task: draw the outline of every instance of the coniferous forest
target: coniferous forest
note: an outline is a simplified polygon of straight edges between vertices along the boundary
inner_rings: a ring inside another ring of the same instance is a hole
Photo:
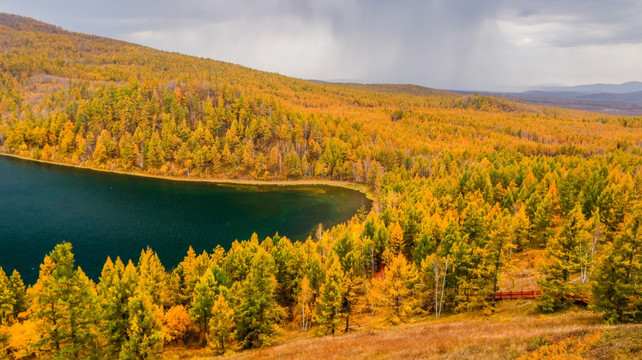
[[[642,119],[527,105],[501,98],[386,85],[371,87],[305,81],[212,60],[164,52],[124,42],[71,32],[26,18],[0,14],[0,151],[20,157],[91,168],[180,178],[277,180],[314,179],[336,180],[362,184],[374,199],[372,210],[303,240],[278,236],[238,240],[228,250],[220,247],[198,254],[191,250],[175,269],[166,269],[152,249],[142,249],[139,260],[106,259],[99,279],[89,279],[74,262],[72,243],[61,242],[43,259],[36,284],[24,284],[18,272],[0,268],[0,358],[67,358],[142,359],[157,357],[166,345],[208,349],[218,354],[273,345],[287,329],[329,336],[349,331],[365,318],[376,317],[391,325],[470,312],[494,313],[495,295],[526,254],[539,254],[537,286],[543,295],[532,304],[541,313],[556,313],[573,307],[578,297],[587,299],[588,306],[610,324],[642,321]]]

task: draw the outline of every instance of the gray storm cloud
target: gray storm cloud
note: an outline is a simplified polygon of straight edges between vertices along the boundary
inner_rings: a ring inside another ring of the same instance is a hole
[[[164,0],[74,0],[55,2],[44,0],[9,0],[2,7],[2,11],[33,17],[71,30],[118,38],[162,49],[232,62],[255,68],[308,79],[411,83],[446,89],[478,89],[487,90],[508,89],[539,83],[559,83],[620,82],[642,79],[642,67],[638,66],[642,59],[642,1],[616,1],[493,0],[371,0],[247,0],[243,1],[201,0],[174,1]]]

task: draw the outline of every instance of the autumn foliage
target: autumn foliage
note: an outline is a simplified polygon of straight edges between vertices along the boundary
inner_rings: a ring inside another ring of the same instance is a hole
[[[550,312],[573,306],[567,295],[592,296],[592,308],[613,322],[642,320],[642,121],[638,118],[623,118],[527,105],[489,96],[417,91],[413,88],[315,83],[248,69],[231,64],[163,52],[113,40],[73,33],[30,20],[2,14],[0,24],[0,151],[23,157],[88,167],[181,177],[270,179],[275,180],[306,178],[346,180],[366,184],[376,197],[372,210],[310,238],[292,240],[278,236],[234,242],[230,249],[217,248],[197,255],[192,249],[175,269],[166,269],[152,249],[143,250],[137,262],[107,259],[100,278],[91,280],[74,263],[71,243],[59,244],[42,262],[38,282],[26,288],[16,271],[10,276],[0,269],[0,351],[10,357],[70,358],[83,356],[134,359],[154,357],[169,342],[209,348],[218,353],[273,344],[287,325],[322,335],[350,331],[360,316],[381,316],[394,325],[424,314],[432,316],[477,310],[493,313],[493,297],[509,259],[526,250],[543,249],[546,254],[539,283],[544,295],[538,308]]]

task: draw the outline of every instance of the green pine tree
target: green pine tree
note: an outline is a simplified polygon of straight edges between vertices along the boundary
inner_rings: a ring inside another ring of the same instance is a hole
[[[271,252],[271,254],[275,261],[275,268],[276,270],[275,277],[277,281],[277,287],[275,291],[275,296],[280,305],[287,307],[293,306],[296,301],[296,290],[303,276],[303,262],[297,248],[292,244],[290,240],[285,238],[279,238]]]
[[[481,293],[484,299],[488,299],[490,294],[494,300],[494,294],[498,291],[499,277],[502,269],[510,254],[516,248],[516,242],[511,242],[511,231],[510,216],[504,212],[503,215],[497,206],[489,214],[490,218],[490,230],[488,236],[488,240],[484,249],[484,256],[480,267],[484,272],[483,276],[488,280],[488,290],[492,289],[492,293],[482,290]],[[524,220],[528,221],[528,218],[524,216]]]
[[[224,353],[230,349],[236,335],[235,329],[236,325],[234,318],[234,311],[229,304],[223,293],[219,293],[218,297],[213,306],[211,317],[209,323],[209,327],[208,338],[210,347],[220,353]]]
[[[531,245],[532,235],[532,225],[526,213],[526,206],[521,206],[517,212],[513,215],[512,220],[512,236],[511,236],[513,245],[516,251],[521,251],[527,249]]]
[[[410,315],[413,309],[414,289],[417,284],[418,276],[414,263],[409,263],[406,259],[404,255],[400,254],[394,257],[392,261],[386,269],[385,278],[382,280],[373,282],[378,292],[379,305],[388,310],[388,320],[393,324],[399,324],[405,321]]]
[[[331,261],[330,267],[326,275],[326,279],[320,290],[320,296],[317,311],[318,321],[321,327],[318,331],[322,334],[335,334],[337,328],[342,321],[342,315],[344,296],[344,287],[345,279],[338,258],[334,257]]]
[[[191,303],[193,296],[194,288],[200,279],[210,267],[210,255],[204,251],[199,255],[196,254],[190,245],[186,256],[182,262],[176,267],[172,274],[174,278],[173,284],[175,285],[175,295],[178,303],[186,306]]]
[[[244,282],[240,293],[237,326],[237,338],[244,348],[249,348],[265,346],[272,344],[272,338],[280,332],[278,324],[284,315],[283,311],[277,303],[275,298],[276,280],[274,276],[275,267],[273,258],[268,253],[261,249],[255,254],[249,274]]]
[[[12,318],[14,313],[14,307],[15,301],[11,287],[10,281],[2,267],[0,267],[0,326],[7,325]]]
[[[21,276],[18,271],[14,269],[9,279],[12,293],[13,297],[13,315],[14,319],[18,318],[19,314],[27,310],[28,307],[26,295],[26,288]]]
[[[156,307],[152,302],[150,297],[138,290],[136,295],[129,300],[128,305],[128,323],[127,338],[122,347],[119,358],[125,360],[140,360],[152,358],[159,354],[162,349],[163,341],[163,335],[160,324],[157,322]]]
[[[642,212],[638,208],[633,218],[626,222],[623,232],[617,236],[613,243],[604,247],[604,255],[598,264],[592,289],[593,293],[592,308],[604,314],[605,319],[610,323],[637,321],[642,320],[642,271]]]
[[[30,289],[32,318],[42,321],[42,337],[37,345],[41,353],[48,357],[57,358],[78,358],[90,355],[94,348],[95,328],[94,324],[97,320],[96,303],[96,295],[93,285],[80,268],[75,269],[71,243],[63,243],[56,246],[50,254],[46,256],[43,263],[40,267],[40,274],[37,283]]]
[[[129,311],[128,303],[130,298],[133,297],[138,281],[137,273],[135,267],[130,261],[126,267],[118,257],[115,263],[108,258],[102,270],[100,280],[97,288],[99,301],[101,322],[99,326],[102,340],[104,341],[105,353],[108,358],[117,358],[121,351],[124,343],[127,342],[129,326]]]
[[[532,224],[533,226],[533,231],[538,245],[542,246],[546,246],[548,242],[551,237],[552,232],[551,228],[551,224],[553,217],[552,206],[552,202],[549,196],[547,194],[537,205]]]
[[[557,236],[550,240],[546,249],[546,261],[541,270],[544,276],[538,283],[542,292],[539,307],[543,312],[552,312],[560,309],[569,304],[568,296],[580,295],[581,283],[575,279],[571,282],[571,276],[580,272],[586,260],[584,253],[592,241],[591,235],[587,230],[588,226],[580,206],[576,206],[569,214]]]
[[[171,306],[171,299],[172,295],[169,291],[169,277],[157,254],[149,248],[142,251],[136,268],[137,268],[139,276],[139,283],[138,285],[142,292],[149,296],[153,304],[159,306]]]
[[[212,314],[212,308],[215,302],[218,285],[215,277],[212,271],[210,270],[203,275],[195,286],[192,304],[190,311],[190,316],[197,325],[200,332],[199,336],[201,346],[206,345],[206,337],[208,325]]]

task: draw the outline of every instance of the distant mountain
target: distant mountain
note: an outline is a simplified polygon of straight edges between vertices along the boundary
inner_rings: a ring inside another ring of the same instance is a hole
[[[592,84],[573,86],[552,85],[548,86],[540,86],[526,92],[501,94],[510,98],[538,105],[543,105],[598,112],[617,115],[636,116],[642,115],[642,82],[633,81],[620,84]]]
[[[629,103],[638,103],[642,102],[642,91],[634,91],[636,92],[622,93],[609,93],[589,94],[585,94],[577,96],[578,98],[595,100],[610,101],[622,102]]]
[[[636,81],[632,81],[620,84],[601,84],[603,83],[572,86],[542,86],[532,89],[535,91],[549,92],[580,93],[588,93],[595,94],[599,93],[618,94],[637,92],[642,91],[642,82]]]

